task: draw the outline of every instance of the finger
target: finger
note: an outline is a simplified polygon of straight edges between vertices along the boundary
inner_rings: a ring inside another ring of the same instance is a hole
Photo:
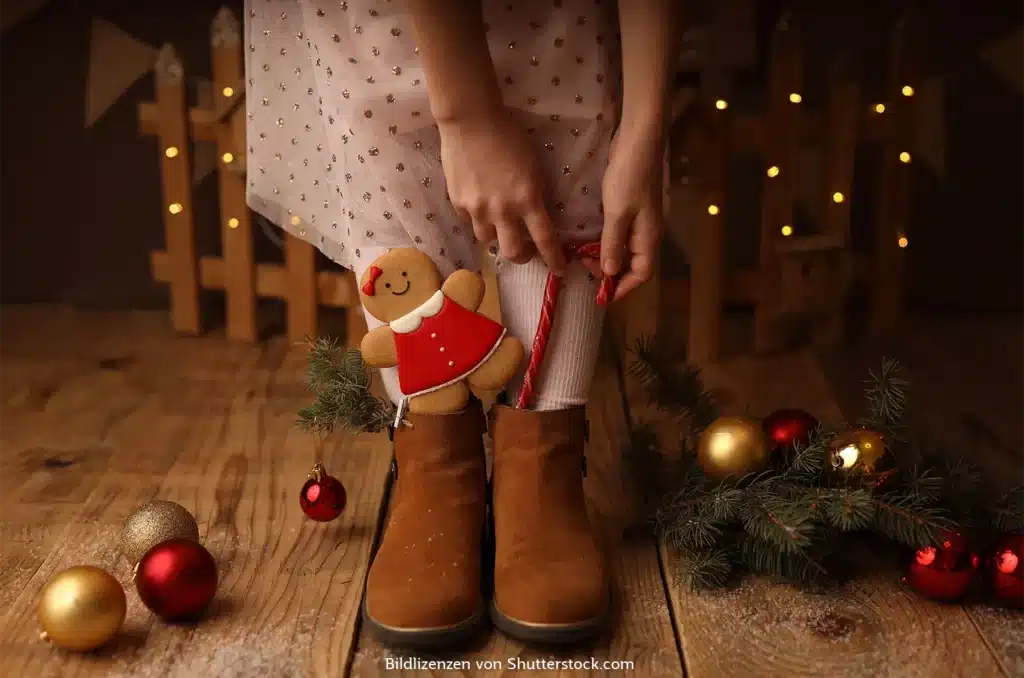
[[[522,224],[513,218],[503,217],[496,227],[499,250],[502,258],[517,264],[524,264],[532,260],[534,249],[527,236]]]
[[[463,222],[467,223],[471,223],[473,220],[472,216],[468,210],[462,207],[456,206],[453,203],[453,207],[457,215]]]
[[[472,223],[474,235],[479,242],[488,243],[493,242],[497,237],[495,226],[484,220],[474,219]]]
[[[524,218],[527,230],[534,245],[551,272],[558,276],[564,275],[567,264],[561,244],[554,231],[549,214],[544,208],[530,210]]]
[[[653,264],[648,261],[646,256],[642,255],[634,255],[631,262],[631,266],[637,267],[637,270],[630,270],[621,277],[616,285],[613,301],[618,301],[651,279],[653,271]]]
[[[600,262],[596,259],[588,257],[583,257],[580,261],[592,276],[599,278],[603,276],[603,271],[602,273]]]
[[[619,300],[641,285],[652,279],[659,254],[660,230],[660,221],[652,210],[646,209],[640,211],[634,221],[631,233],[629,247],[632,254],[629,263],[629,270],[623,276],[616,289],[614,300]]]
[[[616,276],[622,270],[632,218],[625,214],[620,214],[612,216],[606,213],[605,223],[602,231],[600,253],[602,270],[605,275]]]

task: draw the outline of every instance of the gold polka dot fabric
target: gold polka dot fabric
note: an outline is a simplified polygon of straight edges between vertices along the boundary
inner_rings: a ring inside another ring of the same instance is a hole
[[[301,0],[245,0],[248,143],[248,200],[251,207],[280,227],[311,242],[333,260],[360,273],[382,249],[415,245],[436,260],[445,275],[460,267],[476,268],[472,228],[457,217],[447,197],[438,133],[430,113],[425,76],[402,1],[350,0],[344,3]],[[615,3],[586,0],[494,2],[483,0],[486,35],[506,105],[520,116],[546,168],[552,215],[564,241],[599,238],[601,223],[601,178],[614,125],[618,84]]]

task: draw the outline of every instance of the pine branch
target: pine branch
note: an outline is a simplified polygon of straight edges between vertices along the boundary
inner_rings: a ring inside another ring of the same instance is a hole
[[[712,395],[705,387],[698,368],[687,365],[680,366],[672,354],[653,337],[640,337],[630,350],[634,357],[627,369],[629,374],[644,384],[653,402],[658,408],[671,413],[679,420],[685,419],[693,431],[701,431],[718,417],[718,407]]]
[[[301,409],[299,413],[298,425],[305,430],[322,435],[328,434],[339,427],[355,432],[378,432],[389,427],[394,418],[394,406],[388,401],[373,395],[371,391],[371,374],[359,351],[355,349],[346,349],[333,339],[321,338],[311,344],[307,359],[307,383],[317,399],[313,403]]]
[[[862,425],[877,431],[888,433],[892,440],[902,440],[901,432],[904,427],[907,398],[910,384],[903,366],[898,361],[885,358],[878,370],[869,370],[869,377],[866,383],[865,396],[868,406],[868,415],[861,421]]]
[[[991,512],[994,525],[999,532],[1020,534],[1024,531],[1024,486],[1018,486],[1010,491],[996,502]]]
[[[682,550],[680,554],[680,575],[684,585],[691,591],[698,591],[719,588],[727,583],[733,572],[734,567],[729,551],[721,548],[716,548],[711,550],[697,551]]]
[[[757,539],[748,535],[740,540],[738,554],[741,561],[750,572],[754,573],[781,577],[805,585],[818,583],[824,579],[828,573],[825,567],[806,549],[790,552],[780,551]]]

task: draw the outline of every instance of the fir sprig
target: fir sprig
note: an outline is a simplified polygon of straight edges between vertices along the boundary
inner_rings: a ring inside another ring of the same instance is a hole
[[[395,418],[394,406],[388,401],[373,395],[371,388],[372,381],[369,369],[358,350],[348,349],[329,338],[320,338],[311,343],[307,358],[307,384],[315,396],[315,401],[300,410],[298,423],[301,428],[324,436],[339,427],[354,432],[378,432],[387,428]]]

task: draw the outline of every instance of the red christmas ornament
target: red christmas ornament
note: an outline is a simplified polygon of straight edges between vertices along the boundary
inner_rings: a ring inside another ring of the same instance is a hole
[[[790,448],[797,444],[807,446],[814,431],[819,425],[817,419],[807,412],[797,409],[783,409],[773,412],[763,419],[762,424],[766,435],[775,448]]]
[[[941,535],[938,546],[928,546],[918,549],[907,566],[903,581],[927,598],[940,601],[951,601],[959,598],[968,590],[976,575],[979,562],[978,556],[968,549],[966,539],[958,532],[946,532]]]
[[[326,473],[322,465],[318,462],[314,467],[307,482],[303,485],[300,495],[300,504],[305,514],[312,519],[319,522],[328,522],[338,517],[344,510],[346,503],[346,492],[340,481]]]
[[[143,603],[153,612],[165,620],[178,620],[195,618],[204,610],[214,597],[217,587],[217,569],[213,557],[203,546],[189,539],[172,539],[156,545],[145,554],[136,567],[134,577],[136,588]]]
[[[1024,608],[1024,535],[1004,535],[998,540],[988,563],[988,575],[995,597],[1003,603],[1018,608]]]

